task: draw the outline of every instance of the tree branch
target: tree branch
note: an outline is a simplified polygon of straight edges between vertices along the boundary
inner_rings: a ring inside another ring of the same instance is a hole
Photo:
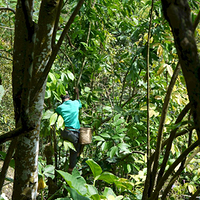
[[[20,127],[18,128],[17,128],[11,131],[4,134],[0,135],[0,144],[1,144],[5,142],[14,138],[23,134],[25,134],[35,129],[30,127],[29,129],[25,130],[24,128]]]
[[[61,45],[63,41],[65,36],[74,20],[76,15],[77,15],[84,2],[84,0],[80,0],[77,5],[74,11],[70,17],[70,18],[67,23],[64,29],[56,46],[53,48],[51,56],[45,68],[45,69],[40,77],[40,78],[37,82],[35,87],[32,93],[32,97],[31,98],[33,103],[38,93],[42,87],[47,77],[53,63],[59,50]]]
[[[34,33],[34,23],[32,19],[32,9],[34,9],[30,7],[28,0],[23,0],[21,1],[22,5],[22,8],[24,15],[26,25],[28,32],[28,38],[31,42],[32,41],[32,37]]]
[[[53,34],[52,39],[52,49],[54,47],[55,43],[56,34],[58,29],[59,19],[61,11],[63,4],[63,0],[60,0],[58,7],[56,18],[55,23]]]
[[[172,91],[175,84],[175,82],[178,76],[179,72],[181,68],[179,63],[178,63],[171,79],[171,81],[168,88],[167,93],[165,97],[165,98],[162,111],[161,117],[159,125],[156,147],[154,158],[154,163],[153,168],[151,173],[152,175],[152,180],[151,193],[152,191],[155,183],[155,179],[157,172],[156,174],[158,167],[159,159],[161,151],[161,147],[163,138],[163,130],[166,117],[169,103]]]
[[[158,194],[160,190],[166,181],[169,176],[170,176],[174,169],[178,166],[180,162],[182,162],[189,153],[200,144],[200,140],[198,140],[194,143],[183,152],[177,159],[168,169],[165,173],[163,177],[159,180],[159,182],[151,196],[150,200],[154,200],[157,198],[155,198]]]
[[[122,90],[120,98],[120,105],[121,105],[124,92],[125,88],[126,79],[131,67],[130,66],[127,70],[123,80]],[[138,56],[135,56],[132,63],[134,63],[137,57]]]
[[[18,141],[17,138],[15,139],[13,139],[9,146],[6,156],[5,160],[4,161],[2,169],[0,175],[0,193],[2,192],[2,188],[3,188],[4,181],[6,177],[7,170],[8,168],[13,155],[13,153],[16,147]]]
[[[166,167],[167,162],[169,157],[170,151],[172,144],[173,141],[177,130],[179,129],[177,128],[173,130],[172,130],[169,138],[165,152],[165,153],[162,164],[161,163],[161,167],[158,175],[158,181],[162,176]],[[182,120],[187,113],[191,107],[191,106],[190,102],[189,104],[187,104],[178,117],[175,123],[176,124],[177,124],[182,121]]]

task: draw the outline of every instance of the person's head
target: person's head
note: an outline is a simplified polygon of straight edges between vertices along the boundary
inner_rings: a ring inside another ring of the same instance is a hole
[[[63,102],[70,99],[70,97],[68,91],[66,91],[65,94],[60,96],[62,100],[62,102]]]

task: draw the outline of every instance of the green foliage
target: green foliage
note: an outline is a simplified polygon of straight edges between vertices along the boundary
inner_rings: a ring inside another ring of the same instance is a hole
[[[95,186],[95,181],[100,180],[104,181],[109,184],[114,184],[116,185],[118,189],[125,191],[126,190],[132,190],[134,185],[129,181],[126,179],[122,179],[117,177],[113,174],[109,172],[102,172],[102,170],[100,166],[95,162],[91,159],[90,159],[86,161],[92,171],[93,175],[94,181],[93,185],[91,185],[87,184],[85,179],[81,176],[77,169],[73,170],[72,174],[58,170],[57,171],[64,179],[69,187],[66,187],[70,194],[70,197],[75,200],[82,199],[91,199],[95,200],[104,199],[112,199],[119,200],[125,198],[121,195],[117,196],[113,190],[109,187],[105,187],[104,191],[102,192],[98,191],[98,190]]]
[[[60,140],[60,132],[64,127],[64,120],[55,113],[55,109],[61,102],[60,96],[67,90],[73,100],[74,97],[74,87],[78,85],[80,92],[80,98],[83,105],[80,115],[81,126],[93,128],[93,139],[92,144],[86,146],[82,156],[77,165],[78,170],[74,170],[71,175],[61,170],[57,171],[64,179],[68,185],[64,187],[69,192],[69,197],[62,197],[56,199],[92,199],[96,200],[105,199],[141,199],[147,169],[146,162],[146,130],[147,124],[146,85],[146,61],[149,18],[149,13],[151,6],[151,1],[115,0],[97,1],[99,2],[86,1],[71,27],[48,76],[45,95],[45,101],[40,133],[42,144],[53,142],[53,132],[57,137],[57,145],[59,152],[58,168],[62,169],[66,154],[69,149],[74,149],[72,143]],[[154,6],[153,18],[150,43],[150,84],[151,88],[150,101],[150,114],[151,148],[155,149],[157,135],[162,108],[167,89],[178,60],[169,26],[163,18],[161,5],[158,0]],[[0,49],[1,63],[0,72],[4,90],[0,85],[0,110],[2,114],[0,118],[1,128],[0,134],[14,128],[14,121],[11,97],[11,66],[13,38],[14,13],[1,12],[0,22],[2,27],[0,31],[2,38],[0,42]],[[172,94],[165,123],[163,141],[168,138],[171,130],[177,128],[179,132],[187,129],[192,123],[187,117],[179,124],[174,124],[180,112],[188,102],[187,91],[184,78],[180,71]],[[197,155],[181,174],[180,178],[171,192],[172,198],[176,199],[181,193],[192,194],[199,185],[199,155]],[[175,138],[171,148],[167,168],[171,165],[186,147],[186,143],[190,138],[186,135]],[[65,24],[69,17],[69,13],[75,8],[77,1],[69,1],[63,5],[56,40],[57,42]],[[39,163],[39,174],[45,179],[49,177],[54,178],[54,167]],[[197,16],[199,9],[199,1],[189,1],[192,9],[192,21]],[[15,8],[16,1],[1,1],[0,6]],[[37,22],[40,2],[36,1],[34,5],[34,20]],[[199,38],[200,31],[199,26],[194,34]],[[182,180],[187,180],[182,186]],[[192,140],[196,139],[196,133]],[[6,91],[4,95],[2,91]]]
[[[119,189],[117,194],[128,195],[123,199],[141,199],[143,187],[146,175],[146,120],[147,116],[146,95],[146,63],[148,27],[149,20],[148,13],[151,5],[151,1],[133,1],[103,1],[92,4],[88,2],[83,6],[79,15],[72,26],[68,34],[68,41],[62,46],[49,76],[47,83],[46,97],[45,101],[46,109],[44,113],[41,134],[50,134],[55,127],[57,136],[59,140],[59,148],[63,148],[66,150],[73,147],[68,143],[62,141],[59,137],[59,132],[63,127],[63,120],[54,113],[54,110],[61,101],[59,97],[65,90],[69,91],[71,97],[73,98],[73,87],[77,84],[79,79],[80,98],[83,105],[80,115],[81,126],[93,127],[93,139],[92,144],[86,147],[83,156],[94,160],[80,159],[77,166],[81,171],[86,181],[91,181],[98,191],[110,184],[116,184],[111,190]],[[150,48],[150,81],[151,85],[150,106],[151,149],[155,149],[158,127],[166,91],[177,63],[177,56],[169,26],[163,19],[161,6],[160,2],[155,2],[153,22],[151,33]],[[179,113],[188,102],[187,89],[184,87],[185,83],[182,73],[180,73],[174,89],[172,95],[166,119],[166,124],[164,128],[164,139],[167,139],[171,130],[175,128],[174,123]],[[168,165],[169,167],[184,148],[183,145],[188,138],[184,136],[176,139],[172,147]],[[137,193],[132,192],[127,194],[123,188],[132,187],[118,178],[120,177],[129,177]],[[176,126],[180,131],[186,128],[190,123],[186,118],[184,121]],[[65,6],[63,8],[60,23],[61,27],[63,26],[66,14]],[[86,165],[89,165],[93,175],[93,179],[88,175],[89,171]],[[68,182],[71,176],[66,174]],[[99,198],[95,192],[95,198]]]

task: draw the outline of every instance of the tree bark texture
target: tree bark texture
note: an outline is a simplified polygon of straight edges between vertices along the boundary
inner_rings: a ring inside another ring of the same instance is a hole
[[[168,21],[170,26],[171,26],[175,44],[181,65],[181,66],[185,80],[190,102],[191,102],[191,108],[193,115],[193,117],[199,139],[200,137],[200,93],[200,65],[197,50],[196,42],[194,38],[194,28],[191,19],[190,7],[189,6],[187,0],[162,0],[163,9],[165,17]]]
[[[52,38],[56,16],[57,8],[59,0],[52,1],[50,0],[42,0],[38,23],[37,25],[32,21],[33,5],[33,0],[27,0],[24,1],[18,0],[16,11],[15,32],[15,36],[13,60],[13,96],[15,113],[16,127],[22,127],[23,130],[27,130],[34,129],[26,133],[25,135],[19,136],[15,157],[15,173],[13,193],[12,199],[16,200],[23,199],[36,199],[37,192],[38,172],[39,133],[40,131],[40,122],[42,114],[44,100],[46,83],[45,78],[40,88],[35,88],[37,82],[40,78],[52,53]],[[37,95],[33,94],[33,91],[37,91]],[[32,98],[34,95],[34,101]]]

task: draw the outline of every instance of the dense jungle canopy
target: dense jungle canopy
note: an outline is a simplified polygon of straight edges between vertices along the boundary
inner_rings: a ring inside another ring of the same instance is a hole
[[[21,199],[94,200],[122,200],[195,199],[200,198],[200,148],[200,65],[198,56],[200,32],[199,22],[200,18],[200,0],[164,0],[160,1],[136,0],[79,0],[74,1],[70,0],[1,0],[0,5],[0,160],[1,165],[0,182],[0,199],[10,199],[17,200]],[[69,150],[74,148],[72,143],[62,140],[59,133],[64,127],[64,119],[55,112],[56,107],[62,102],[60,97],[67,90],[70,94],[71,99],[75,99],[74,88],[79,87],[81,101],[83,106],[80,112],[81,127],[92,127],[92,143],[86,145],[72,174],[66,172],[69,154]],[[9,177],[6,171],[10,168],[14,169],[14,177]],[[10,192],[6,193],[5,188],[8,183]]]

